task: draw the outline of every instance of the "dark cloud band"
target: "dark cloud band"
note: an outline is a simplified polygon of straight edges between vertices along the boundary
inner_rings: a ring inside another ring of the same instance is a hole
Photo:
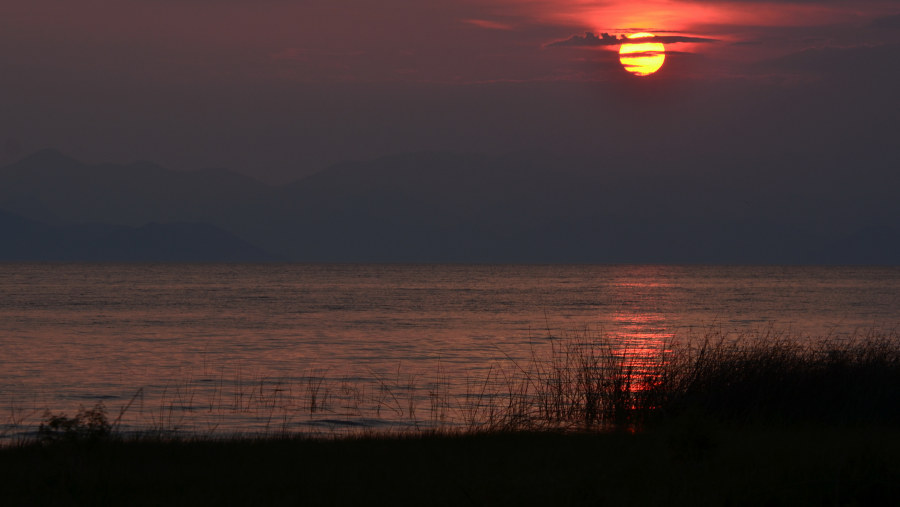
[[[591,32],[585,32],[585,35],[574,35],[568,39],[563,40],[550,43],[546,47],[584,47],[607,46],[619,45],[625,42],[631,43],[652,42],[658,42],[666,44],[683,43],[711,43],[718,42],[718,40],[710,38],[667,35],[650,37],[628,38],[625,36],[618,37],[606,33],[602,33],[598,36]]]

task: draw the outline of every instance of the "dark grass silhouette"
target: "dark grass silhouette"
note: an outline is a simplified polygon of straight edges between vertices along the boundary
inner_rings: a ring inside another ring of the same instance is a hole
[[[704,342],[700,347],[688,352],[674,352],[669,363],[662,368],[659,386],[650,391],[660,397],[660,412],[646,414],[651,418],[694,411],[727,422],[775,422],[798,423],[804,422],[838,424],[873,423],[896,425],[900,422],[900,343],[895,333],[885,335],[871,334],[847,341],[805,345],[781,336],[766,337],[749,341],[731,341]]]
[[[581,337],[551,345],[549,356],[533,358],[528,365],[515,364],[518,374],[506,378],[507,393],[492,393],[494,405],[502,405],[486,415],[474,428],[505,431],[550,429],[605,430],[637,430],[690,414],[732,425],[760,422],[835,424],[870,423],[900,425],[900,335],[894,332],[867,332],[842,340],[808,340],[770,330],[755,335],[735,335],[716,331],[698,340],[665,344],[653,352],[635,353],[599,338]]]
[[[643,505],[888,505],[899,495],[900,433],[896,427],[805,425],[793,427],[757,425],[729,427],[686,420],[642,432],[508,432],[332,439],[121,440],[61,442],[50,446],[32,445],[5,449],[0,452],[0,497],[5,505]]]
[[[549,357],[534,356],[529,364],[516,364],[517,375],[505,374],[503,392],[478,391],[469,409],[469,429],[319,438],[285,435],[265,438],[207,437],[155,433],[125,435],[113,430],[101,405],[73,416],[47,414],[41,437],[0,449],[0,497],[3,505],[250,505],[793,505],[887,505],[900,495],[900,335],[873,332],[842,341],[804,342],[773,332],[750,339],[716,332],[692,343],[666,345],[652,356],[635,356],[599,339],[580,338],[553,344]]]

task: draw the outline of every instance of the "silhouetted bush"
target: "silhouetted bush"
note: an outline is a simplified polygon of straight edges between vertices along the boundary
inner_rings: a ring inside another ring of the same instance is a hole
[[[51,414],[48,410],[44,415],[44,419],[38,430],[39,437],[42,442],[49,443],[63,441],[81,441],[85,440],[92,441],[103,439],[111,436],[111,426],[107,418],[105,408],[101,402],[90,409],[81,408],[74,417],[68,417],[64,414]]]

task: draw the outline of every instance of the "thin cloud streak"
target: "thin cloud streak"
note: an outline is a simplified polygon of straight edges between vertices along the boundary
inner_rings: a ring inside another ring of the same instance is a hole
[[[515,28],[511,25],[494,21],[487,20],[481,19],[465,19],[461,21],[463,22],[481,28],[493,30],[511,30]]]
[[[617,37],[608,33],[601,33],[599,37],[595,34],[591,32],[586,32],[583,36],[579,35],[574,35],[568,39],[557,41],[547,44],[547,47],[583,47],[614,46],[626,43],[659,42],[664,44],[687,43],[712,43],[719,42],[718,39],[699,37],[668,35],[649,37],[641,37],[629,38],[624,35]]]

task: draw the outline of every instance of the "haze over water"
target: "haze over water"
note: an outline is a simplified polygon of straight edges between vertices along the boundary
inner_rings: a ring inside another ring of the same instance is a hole
[[[7,436],[32,429],[45,409],[69,413],[102,400],[113,416],[132,401],[121,423],[127,428],[162,427],[192,431],[269,432],[277,424],[289,431],[354,427],[393,428],[452,421],[453,400],[477,388],[477,381],[512,360],[525,361],[551,337],[603,336],[631,350],[657,349],[665,342],[699,337],[710,327],[736,333],[773,329],[816,338],[838,338],[869,328],[896,329],[900,323],[900,268],[639,266],[286,265],[148,265],[0,264],[0,421]],[[323,405],[313,412],[308,409],[314,395]],[[448,406],[434,408],[438,397]]]

